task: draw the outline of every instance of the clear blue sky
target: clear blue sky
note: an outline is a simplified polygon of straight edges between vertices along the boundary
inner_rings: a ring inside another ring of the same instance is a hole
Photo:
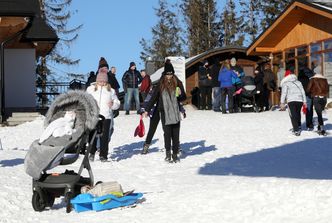
[[[73,16],[70,23],[74,25],[83,24],[83,27],[79,33],[79,38],[72,45],[70,49],[70,57],[76,59],[81,59],[79,65],[75,66],[65,66],[55,65],[56,72],[62,73],[61,71],[86,74],[90,71],[96,71],[100,57],[104,56],[110,67],[113,66],[117,67],[117,79],[120,81],[124,72],[128,69],[130,61],[134,61],[137,65],[137,69],[143,69],[144,65],[140,58],[141,45],[138,43],[142,38],[151,39],[151,28],[156,24],[157,20],[153,7],[158,7],[158,0],[146,0],[142,1],[130,0],[96,0],[94,1],[73,1],[71,8],[78,10]]]
[[[83,27],[79,33],[79,38],[71,45],[70,52],[70,57],[74,59],[81,59],[79,65],[74,66],[52,65],[56,67],[55,71],[62,76],[66,76],[64,72],[83,74],[87,74],[91,71],[96,71],[100,57],[104,56],[110,67],[113,66],[117,67],[117,78],[120,83],[123,74],[128,68],[131,61],[135,62],[139,70],[144,68],[144,64],[140,59],[141,46],[138,42],[143,38],[151,40],[151,28],[157,23],[158,19],[153,8],[158,8],[158,0],[96,0],[94,1],[73,1],[70,9],[78,11],[71,17],[70,24],[76,26],[83,23]],[[176,0],[168,0],[169,5],[180,1]],[[218,2],[218,6],[225,4]]]

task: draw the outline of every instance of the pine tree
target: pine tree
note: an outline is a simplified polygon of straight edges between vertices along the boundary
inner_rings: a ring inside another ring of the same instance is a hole
[[[69,65],[75,65],[79,63],[79,59],[71,59],[69,55],[65,55],[65,52],[69,52],[70,45],[78,38],[78,33],[82,26],[82,24],[72,28],[68,28],[68,23],[73,13],[69,8],[73,0],[39,0],[41,13],[41,17],[54,29],[58,36],[59,40],[57,44],[53,50],[46,57],[42,57],[38,58],[37,63],[37,70],[36,68],[37,78],[36,83],[41,92],[46,92],[46,83],[51,77],[54,81],[59,77],[55,76],[52,76],[53,72],[49,67],[48,62],[53,63]],[[46,105],[48,100],[47,96],[43,95],[41,99],[42,99],[42,106]]]
[[[221,24],[220,45],[223,46],[242,46],[245,38],[243,31],[244,29],[243,25],[244,19],[240,16],[236,16],[236,12],[235,10],[236,6],[233,0],[228,0],[224,8],[224,10],[221,16]]]
[[[258,34],[261,30],[259,28],[258,21],[260,17],[261,7],[262,1],[260,0],[240,0],[240,4],[242,8],[241,13],[242,17],[244,20],[244,29],[243,31],[251,38],[248,40],[250,44],[251,43],[255,40]]]
[[[176,17],[176,15],[169,7],[166,0],[159,0],[159,7],[154,9],[158,18],[159,18],[157,23],[152,29],[152,40],[149,41],[143,38],[141,39],[140,43],[142,47],[143,51],[141,53],[140,57],[145,63],[149,57],[154,61],[157,68],[163,66],[164,62],[164,58],[168,56],[176,56],[183,55],[183,51],[182,46],[183,40],[181,36],[181,28]],[[177,6],[173,5],[172,8],[174,8]]]
[[[54,63],[69,65],[75,65],[79,63],[79,59],[74,60],[63,54],[68,50],[70,46],[78,37],[78,33],[82,26],[82,24],[72,28],[68,28],[68,23],[73,13],[69,8],[73,0],[39,0],[41,9],[42,16],[46,21],[56,32],[60,39],[55,48],[47,57],[46,60],[56,62]]]
[[[264,30],[270,26],[273,22],[289,4],[292,0],[282,0],[284,1],[276,0],[265,0],[263,1],[262,1],[261,5],[263,16],[261,21],[261,25],[263,29]]]
[[[188,40],[189,52],[189,56],[193,56],[218,46],[219,42],[218,40],[219,38],[220,27],[217,21],[217,17],[216,0],[182,0],[181,9],[184,16],[184,20],[186,27],[186,35]]]

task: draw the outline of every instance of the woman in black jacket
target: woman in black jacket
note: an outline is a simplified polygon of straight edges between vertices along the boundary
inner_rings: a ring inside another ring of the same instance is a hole
[[[186,97],[182,82],[174,75],[174,69],[171,63],[168,60],[165,64],[163,75],[160,79],[155,91],[154,91],[150,100],[146,107],[145,117],[157,102],[157,108],[160,113],[160,118],[162,123],[164,134],[164,140],[166,152],[166,156],[165,160],[169,162],[178,162],[178,155],[180,126],[181,117],[180,115],[179,102],[180,102],[186,99]],[[170,152],[172,147],[172,153]]]

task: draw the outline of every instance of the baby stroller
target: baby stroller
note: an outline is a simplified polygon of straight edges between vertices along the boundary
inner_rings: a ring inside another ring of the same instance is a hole
[[[241,78],[242,84],[243,84],[241,94],[241,111],[258,111],[255,100],[256,88],[255,82],[253,77],[249,76],[245,76]]]
[[[32,198],[32,205],[35,211],[42,211],[47,207],[52,207],[56,197],[65,196],[66,210],[68,214],[71,210],[70,200],[78,194],[82,186],[87,185],[93,186],[94,182],[93,175],[89,161],[88,156],[91,149],[91,145],[97,134],[101,134],[100,127],[99,109],[96,102],[92,96],[82,91],[71,91],[58,96],[49,109],[46,115],[44,125],[47,126],[53,122],[62,118],[67,111],[74,111],[76,115],[72,134],[59,137],[51,136],[44,141],[40,143],[40,140],[35,140],[31,145],[24,162],[26,173],[33,177],[32,184],[33,193]],[[79,158],[80,154],[84,154],[83,159],[78,171],[68,170],[62,173],[48,173],[47,171],[59,165],[67,165],[75,162]],[[88,172],[88,177],[81,176],[84,167]]]

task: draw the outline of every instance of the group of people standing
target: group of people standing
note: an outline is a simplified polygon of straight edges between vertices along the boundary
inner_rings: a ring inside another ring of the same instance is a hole
[[[319,134],[325,135],[324,125],[322,115],[324,109],[327,101],[328,87],[327,79],[321,74],[321,70],[319,66],[312,70],[307,67],[300,67],[298,78],[294,73],[294,69],[284,69],[281,65],[276,76],[271,68],[271,64],[267,62],[256,67],[254,74],[254,83],[256,88],[254,98],[254,105],[258,112],[270,110],[272,106],[272,102],[270,98],[272,92],[280,96],[280,104],[281,110],[285,110],[287,104],[289,111],[293,128],[293,133],[298,136],[301,132],[301,108],[305,107],[306,115],[306,127],[310,130],[314,129],[313,122],[313,111],[316,111],[318,118],[318,125],[317,129]],[[220,69],[216,63],[211,66],[207,60],[203,61],[202,66],[198,68],[199,88],[198,110],[211,110],[225,114],[228,112],[232,113],[241,111],[241,93],[243,86],[242,79],[245,75],[242,68],[238,65],[235,57],[222,61]]]
[[[203,61],[203,65],[199,67],[198,73],[199,81],[199,95],[198,110],[212,110],[216,112],[221,112],[224,114],[228,113],[240,112],[242,99],[241,96],[241,91],[243,86],[242,79],[245,75],[243,68],[237,64],[236,58],[232,57],[231,59],[227,59],[221,62],[221,67],[219,67],[217,63],[210,66],[208,61]],[[269,110],[271,106],[269,104],[269,96],[271,91],[275,90],[276,86],[274,75],[269,66],[267,64],[264,69],[258,68],[255,72],[255,82],[258,89],[257,92],[256,101],[260,111]]]
[[[165,160],[169,162],[175,162],[179,161],[178,155],[179,151],[179,143],[180,125],[181,117],[180,112],[184,113],[181,102],[187,98],[181,81],[175,76],[175,72],[170,60],[166,60],[163,73],[158,83],[152,88],[150,79],[145,70],[137,71],[135,63],[131,62],[128,69],[124,74],[122,78],[125,95],[125,99],[124,104],[125,114],[129,114],[132,96],[135,99],[137,112],[147,117],[148,113],[151,118],[149,132],[143,148],[142,154],[148,153],[149,146],[153,137],[159,122],[161,120],[164,133],[164,140],[166,152],[166,156]],[[100,151],[99,158],[101,162],[106,162],[108,158],[109,144],[114,128],[113,120],[116,112],[120,107],[121,104],[118,98],[119,90],[119,85],[115,76],[116,68],[112,67],[111,72],[105,58],[101,57],[96,76],[91,73],[87,82],[86,91],[93,96],[97,103],[100,110],[100,114],[105,118],[102,122],[103,132],[100,138],[96,138],[92,146],[91,152],[89,157],[90,161],[94,161],[97,148],[97,142],[99,142]],[[144,101],[142,110],[139,97],[140,92]]]
[[[140,109],[140,93],[143,101],[144,101],[151,88],[152,87],[150,78],[148,74],[147,74],[145,70],[141,70],[140,73],[136,68],[136,64],[132,61],[129,66],[129,68],[124,74],[122,78],[122,81],[125,94],[124,104],[125,114],[129,116],[131,105],[131,101],[134,97],[136,108],[138,112]]]
[[[86,89],[87,93],[91,94],[97,102],[101,115],[105,118],[102,122],[103,130],[102,128],[103,133],[100,138],[96,138],[92,146],[91,153],[89,158],[92,162],[95,158],[95,154],[97,150],[97,142],[99,142],[100,151],[99,156],[100,161],[104,162],[107,161],[107,157],[109,149],[109,143],[114,130],[114,118],[119,114],[118,110],[121,104],[120,100],[118,99],[120,86],[116,77],[116,68],[112,66],[110,71],[109,66],[105,58],[101,57],[99,61],[98,69],[96,73],[90,71],[90,75],[86,83]],[[124,106],[127,115],[129,112],[132,96],[136,102],[136,109],[140,109],[139,94],[140,92],[144,96],[150,90],[151,82],[149,77],[143,69],[141,73],[136,70],[136,66],[134,62],[131,62],[128,70],[124,74],[122,79],[125,92],[125,101]],[[141,84],[141,88],[137,89],[139,84]]]

